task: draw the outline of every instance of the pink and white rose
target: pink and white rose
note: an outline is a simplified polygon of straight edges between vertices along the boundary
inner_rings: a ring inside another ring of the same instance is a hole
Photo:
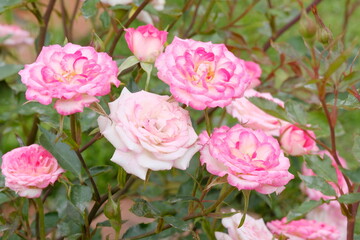
[[[273,102],[282,107],[284,107],[284,102],[279,99],[275,98],[269,93],[262,93],[255,91],[257,90],[249,89],[245,91],[244,97],[233,100],[231,104],[226,107],[227,112],[234,117],[238,119],[241,124],[247,127],[254,129],[258,129],[262,130],[269,135],[275,136],[279,136],[281,127],[287,123],[282,120],[270,115],[266,113],[248,100],[248,99],[253,97],[265,99],[269,101]]]
[[[64,171],[58,164],[57,160],[45,149],[41,146],[34,143],[33,145],[17,148],[3,155],[1,169],[2,173],[5,177],[5,186],[16,192],[19,196],[29,198],[35,198],[40,197],[42,190],[50,184],[54,183]]]
[[[173,167],[184,170],[187,168],[192,157],[199,149],[197,142],[198,137],[192,126],[190,117],[188,112],[179,106],[177,102],[172,101],[168,96],[162,96],[143,91],[135,93],[130,93],[125,87],[119,98],[113,102],[109,103],[110,113],[109,118],[101,116],[98,119],[100,131],[110,142],[116,149],[114,154],[111,160],[124,168],[126,172],[133,174],[144,180],[149,169],[154,171],[163,170],[168,170]]]
[[[286,217],[281,220],[275,220],[267,223],[268,227],[273,234],[277,236],[284,235],[290,240],[338,240],[339,238],[339,233],[337,229],[324,223],[313,220],[307,220],[303,219],[294,221],[287,223]]]
[[[18,26],[16,25],[10,25],[0,24],[0,39],[3,39],[3,41],[0,40],[0,45],[13,46],[19,45],[22,44],[32,44],[35,40],[31,37],[29,32],[24,30]]]
[[[117,78],[118,69],[116,64],[107,53],[102,52],[98,53],[91,47],[84,47],[69,43],[62,47],[59,45],[52,45],[43,48],[37,59],[34,63],[26,65],[24,69],[19,72],[22,81],[27,87],[26,96],[27,100],[32,100],[40,102],[42,104],[47,105],[51,103],[54,98],[56,101],[54,107],[61,115],[67,115],[83,111],[83,108],[88,106],[92,103],[100,101],[95,97],[106,95],[111,91],[111,83],[118,87],[120,82]]]
[[[294,125],[289,124],[284,126],[280,129],[280,139],[279,141],[282,148],[287,154],[295,156],[308,154],[313,153],[319,150],[314,140],[316,137],[313,131],[307,130],[305,131]]]
[[[215,236],[217,240],[261,240],[272,240],[273,236],[266,226],[263,219],[256,219],[248,215],[246,215],[244,224],[239,228],[238,227],[239,224],[243,215],[242,213],[238,213],[230,217],[224,218],[223,217],[222,222],[223,226],[227,228],[228,234],[219,232],[215,232]]]
[[[165,52],[160,55],[156,60],[155,65],[158,70],[158,77],[170,86],[170,91],[176,100],[198,110],[202,110],[208,107],[224,107],[230,104],[234,98],[242,97],[244,92],[249,85],[251,80],[245,66],[244,60],[238,58],[228,51],[224,44],[213,44],[210,42],[202,42],[189,39],[185,40],[175,37],[172,43],[166,47]]]
[[[261,81],[259,79],[261,75],[262,71],[260,67],[257,63],[250,61],[245,61],[245,66],[249,75],[251,79],[251,83],[248,88],[249,89],[251,89],[260,85],[261,83]]]
[[[215,129],[210,138],[206,131],[199,136],[202,147],[200,151],[200,161],[202,165],[206,164],[207,171],[215,175],[222,177],[227,175],[227,180],[230,185],[234,186],[240,190],[255,190],[263,194],[269,194],[273,192],[281,192],[286,184],[294,177],[288,170],[290,165],[289,159],[284,156],[276,139],[259,130],[254,130],[245,128],[239,124],[231,128],[225,126]]]
[[[347,218],[343,215],[341,211],[340,204],[336,201],[331,201],[330,204],[323,204],[309,212],[306,216],[307,219],[322,222],[337,229],[340,235],[338,239],[339,240],[346,240],[347,234]]]
[[[125,29],[126,33],[125,38],[129,48],[133,53],[139,61],[153,63],[159,55],[163,51],[165,42],[166,42],[168,32],[159,30],[150,24],[144,26],[140,26],[136,29],[132,28]]]

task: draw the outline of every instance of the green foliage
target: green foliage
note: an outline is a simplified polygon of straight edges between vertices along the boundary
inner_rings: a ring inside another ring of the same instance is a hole
[[[62,168],[73,173],[77,177],[81,178],[81,164],[75,152],[66,144],[60,141],[61,140],[56,141],[56,135],[52,133],[41,127],[40,128],[40,132],[41,130],[42,134],[40,138],[40,142],[44,148],[46,148],[57,160]]]
[[[86,18],[90,18],[96,15],[96,14],[98,10],[96,6],[99,1],[100,0],[86,0],[83,4],[81,9],[82,15]]]
[[[328,196],[335,196],[336,194],[334,189],[322,178],[318,176],[306,176],[299,174],[299,176],[303,181],[307,187],[315,189],[321,192],[325,195]]]
[[[297,220],[303,218],[305,214],[306,214],[315,208],[323,204],[322,203],[321,201],[315,201],[311,200],[309,201],[303,202],[302,204],[295,208],[290,211],[286,217],[288,222],[295,220]]]

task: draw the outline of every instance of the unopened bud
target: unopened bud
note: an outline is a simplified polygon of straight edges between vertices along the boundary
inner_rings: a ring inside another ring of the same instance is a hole
[[[299,31],[301,35],[305,38],[310,38],[314,37],[317,31],[317,26],[315,22],[305,13],[304,13],[301,18],[300,23]]]
[[[321,29],[318,29],[317,34],[317,40],[322,43],[324,44],[328,44],[332,37],[332,36],[331,32],[327,29],[323,28],[319,28]]]

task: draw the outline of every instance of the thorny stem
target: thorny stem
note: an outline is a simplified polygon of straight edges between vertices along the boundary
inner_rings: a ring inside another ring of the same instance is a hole
[[[80,0],[76,0],[76,1],[73,11],[72,16],[71,16],[68,30],[69,32],[69,41],[72,41],[73,39],[73,27],[75,19],[77,12],[78,9],[80,4]]]
[[[112,56],[115,50],[117,43],[121,37],[125,30],[126,27],[127,29],[130,25],[136,18],[139,14],[151,0],[144,0],[142,3],[136,10],[124,25],[124,27],[119,30],[116,34],[113,41],[111,46],[109,50],[109,55]]]
[[[47,8],[43,17],[43,24],[40,28],[40,32],[38,38],[38,53],[40,52],[45,43],[46,34],[48,25],[52,11],[54,7],[56,0],[49,0],[49,4],[48,4]]]
[[[84,151],[88,148],[94,143],[98,140],[102,138],[102,136],[100,132],[98,132],[91,140],[82,147],[79,150],[80,153]]]
[[[26,144],[29,145],[33,144],[35,142],[38,129],[38,125],[40,122],[39,118],[37,114],[36,113],[33,120],[33,124],[30,132],[28,136]]]
[[[271,44],[271,42],[276,40],[277,39],[290,28],[301,19],[301,13],[300,13],[295,17],[288,23],[280,29],[271,37],[270,37],[264,45],[263,47],[263,51],[267,51],[269,48]],[[315,0],[306,8],[306,12],[309,12],[313,6],[320,4],[322,0]]]
[[[86,164],[86,163],[78,149],[75,152],[79,159],[89,178],[94,191],[96,203],[100,201],[100,195],[96,184]]]

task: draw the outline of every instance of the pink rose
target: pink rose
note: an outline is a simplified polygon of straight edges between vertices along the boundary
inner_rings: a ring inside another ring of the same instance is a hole
[[[248,98],[254,97],[261,98],[271,101],[277,104],[283,108],[284,104],[280,99],[273,98],[271,94],[267,93],[261,93],[251,89],[245,91],[244,97],[235,99],[226,109],[229,114],[238,119],[240,123],[247,127],[254,129],[258,129],[262,130],[269,135],[275,136],[279,136],[281,126],[286,124],[286,122],[270,115],[266,113],[249,101]]]
[[[251,80],[251,84],[249,85],[248,89],[251,89],[255,87],[260,85],[261,83],[261,81],[259,79],[261,75],[262,71],[260,67],[257,63],[250,61],[245,61],[245,66],[249,75],[250,75]]]
[[[135,93],[130,93],[125,87],[119,98],[113,102],[109,103],[110,113],[109,118],[101,116],[98,120],[100,131],[112,144],[116,149],[114,154],[111,160],[124,168],[126,172],[133,174],[144,180],[148,169],[156,171],[161,170],[167,170],[175,167],[184,170],[187,168],[192,157],[199,149],[197,143],[197,135],[192,127],[190,118],[188,112],[180,107],[177,102],[171,101],[168,96],[161,96],[151,93],[143,91]]]
[[[347,234],[347,218],[342,214],[340,206],[338,202],[336,201],[331,201],[330,204],[323,204],[309,212],[306,217],[307,219],[325,223],[326,224],[335,228],[339,231],[340,235],[340,237],[336,240],[346,240]]]
[[[57,100],[54,107],[61,115],[67,115],[83,111],[83,106],[88,107],[91,103],[100,101],[94,96],[102,96],[108,94],[111,89],[111,83],[118,87],[120,82],[117,78],[118,69],[116,64],[107,53],[97,53],[93,47],[83,47],[69,43],[62,47],[58,45],[53,45],[43,48],[35,63],[25,65],[25,68],[18,73],[21,75],[21,80],[27,87],[26,96],[27,100],[34,100],[46,105],[50,104],[53,98]]]
[[[284,187],[294,176],[287,171],[290,165],[289,159],[284,156],[277,141],[272,137],[259,130],[254,130],[245,128],[238,124],[231,128],[225,126],[215,129],[210,138],[205,131],[199,136],[202,147],[200,158],[202,165],[206,163],[207,171],[215,175],[222,177],[226,175],[229,184],[236,187],[240,190],[244,189],[248,190],[253,189],[263,194],[269,194],[276,191],[278,193],[282,191]]]
[[[281,220],[276,220],[266,223],[271,232],[276,235],[282,235],[286,236],[290,240],[338,240],[339,238],[339,234],[336,228],[329,226],[324,223],[313,220],[307,220],[303,219],[294,221],[287,223],[286,217]]]
[[[167,37],[168,32],[164,31],[160,31],[156,28],[150,24],[144,26],[140,26],[136,29],[132,28],[125,29],[126,33],[125,38],[129,48],[138,59],[139,61],[153,63],[155,60],[163,50]]]
[[[337,194],[337,196],[340,196],[340,191],[338,186],[340,186],[344,193],[348,193],[348,188],[343,175],[335,161],[331,155],[331,154],[324,150],[317,153],[323,158],[325,153],[328,157],[329,156],[332,161],[332,165],[335,169],[337,176],[337,177],[338,182],[336,182],[338,183],[328,182],[333,188]],[[314,189],[308,188],[302,184],[301,189],[305,192],[309,199],[319,201],[321,198],[325,200],[331,199],[334,197],[327,196],[323,194],[319,191]],[[304,164],[302,170],[302,174],[306,176],[315,176],[316,174]],[[347,166],[346,161],[342,158],[340,157],[339,159],[342,164],[343,168]],[[339,206],[337,201],[332,201],[329,203],[335,207]]]
[[[35,144],[29,146],[16,148],[2,156],[2,163],[1,167],[2,173],[5,177],[5,186],[17,192],[21,197],[32,198],[36,198],[41,195],[42,189],[46,188],[49,184],[53,184],[64,171],[58,164],[56,159],[45,149],[42,146]]]
[[[243,225],[239,229],[238,226],[243,215],[242,213],[238,213],[230,217],[224,218],[223,217],[222,222],[223,226],[227,228],[228,234],[223,233],[219,232],[215,232],[215,236],[217,240],[272,240],[273,236],[264,223],[263,219],[255,219],[248,215],[246,215],[245,221]]]
[[[32,44],[35,40],[31,37],[29,32],[22,29],[18,26],[14,25],[8,25],[0,24],[0,38],[5,40],[1,41],[0,40],[0,45],[13,46],[23,44]]]
[[[156,60],[155,65],[158,70],[158,77],[170,86],[170,91],[176,100],[198,110],[202,110],[208,107],[223,107],[229,105],[234,98],[241,97],[251,81],[245,66],[244,61],[236,57],[228,51],[224,44],[213,44],[210,42],[202,42],[189,39],[184,40],[175,37],[172,43],[166,47],[165,52],[161,54]]]
[[[316,143],[312,138],[316,139],[316,137],[313,131],[307,130],[306,132],[303,130],[294,125],[289,124],[284,126],[280,129],[280,139],[279,141],[282,148],[287,154],[295,156],[307,154],[320,150],[317,148]],[[308,134],[305,133],[307,132]],[[310,136],[307,135],[309,134]]]

